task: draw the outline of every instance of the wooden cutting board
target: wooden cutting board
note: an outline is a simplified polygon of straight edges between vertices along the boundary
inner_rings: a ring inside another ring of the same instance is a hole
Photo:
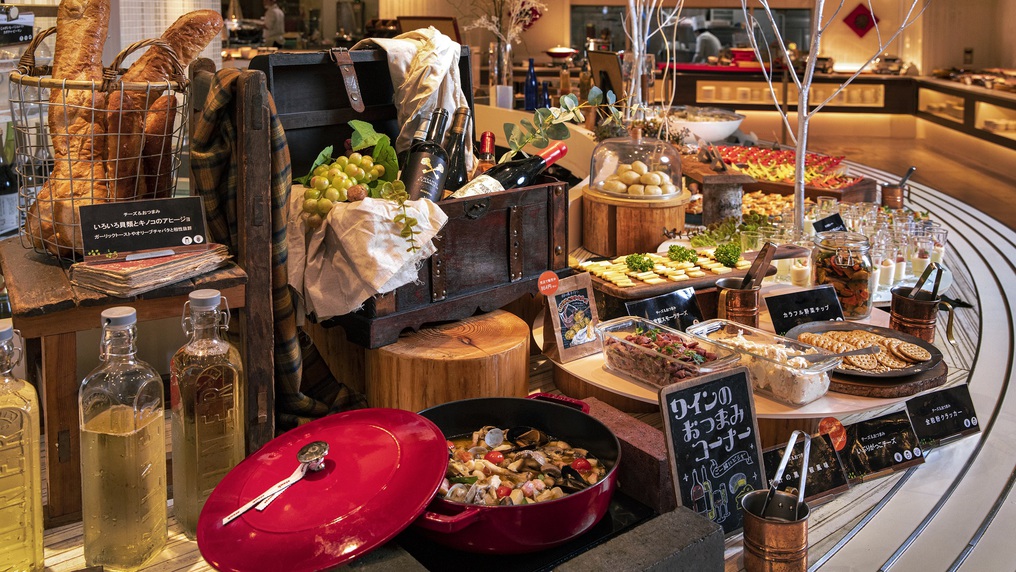
[[[937,366],[923,372],[908,376],[896,378],[871,378],[840,375],[835,373],[831,376],[830,391],[865,397],[888,398],[908,397],[929,389],[943,385],[946,381],[948,368],[944,362],[940,362]]]
[[[712,288],[718,279],[732,277],[743,278],[748,271],[744,270],[733,270],[732,272],[720,275],[709,273],[705,276],[678,282],[670,281],[660,284],[646,284],[639,281],[633,287],[620,287],[595,275],[591,275],[594,289],[618,299],[625,300],[638,300],[653,297],[689,287],[693,287],[697,290]],[[776,270],[775,266],[770,265],[766,276],[775,275]]]

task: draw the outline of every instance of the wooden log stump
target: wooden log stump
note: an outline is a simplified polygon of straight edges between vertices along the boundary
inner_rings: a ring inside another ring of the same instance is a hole
[[[528,392],[528,371],[530,327],[523,320],[505,311],[498,310],[487,314],[468,318],[461,321],[427,328],[401,336],[396,343],[366,352],[366,391],[368,402],[372,407],[387,407],[418,411],[446,402],[477,397],[525,397]]]
[[[666,238],[662,231],[672,229],[683,230],[685,222],[685,207],[691,197],[690,192],[684,191],[675,197],[657,200],[647,199],[630,199],[606,195],[586,186],[583,190],[582,205],[583,211],[583,247],[596,254],[609,257],[634,253],[655,252],[657,248]]]

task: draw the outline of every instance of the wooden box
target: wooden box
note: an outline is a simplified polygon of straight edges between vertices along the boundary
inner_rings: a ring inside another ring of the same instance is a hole
[[[499,308],[525,294],[537,294],[537,279],[544,271],[567,272],[567,199],[566,184],[546,178],[538,185],[475,197],[448,200],[438,203],[449,219],[436,240],[437,252],[420,267],[417,281],[368,300],[360,311],[328,320],[322,325],[342,325],[349,341],[373,349],[396,341],[403,329],[418,329],[425,324],[457,320]],[[304,175],[321,149],[331,144],[340,149],[351,132],[346,124],[351,118],[367,121],[394,140],[399,128],[386,56],[382,50],[350,51],[365,108],[363,112],[353,111],[339,70],[328,52],[305,54],[275,54],[254,58],[250,67],[264,71],[289,143],[294,175]],[[465,93],[471,98],[468,48],[464,46],[460,66]]]

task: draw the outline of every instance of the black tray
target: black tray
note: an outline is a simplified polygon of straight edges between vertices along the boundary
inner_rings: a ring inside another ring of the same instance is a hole
[[[803,324],[794,327],[786,333],[786,337],[797,339],[801,333],[822,333],[830,331],[857,330],[867,331],[881,336],[899,339],[916,345],[925,349],[931,354],[931,358],[924,362],[917,363],[909,367],[880,373],[866,373],[862,371],[841,369],[834,370],[837,375],[872,378],[896,378],[908,376],[930,370],[939,364],[943,358],[943,354],[933,345],[924,340],[908,334],[887,328],[865,324],[840,321],[822,321]]]

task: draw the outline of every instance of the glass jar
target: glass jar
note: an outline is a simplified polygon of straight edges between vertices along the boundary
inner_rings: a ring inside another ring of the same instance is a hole
[[[102,334],[100,346],[100,365],[85,377],[79,390],[79,408],[81,435],[82,504],[84,557],[87,565],[119,570],[139,570],[164,548],[167,537],[167,503],[166,458],[163,386],[159,373],[137,357],[136,311],[128,306],[105,309],[101,314]]]
[[[872,308],[875,276],[872,271],[872,261],[870,255],[870,243],[867,237],[858,233],[838,231],[816,233],[815,246],[812,251],[812,284],[817,285],[828,284],[832,285],[839,299],[844,318],[848,320],[860,320],[869,316]]]
[[[681,194],[681,159],[674,145],[656,138],[642,137],[641,129],[631,129],[631,137],[609,138],[597,145],[591,157],[590,178],[590,188],[605,194],[635,199],[659,199],[672,198]]]
[[[173,355],[170,366],[172,421],[174,515],[188,537],[195,538],[199,514],[208,498],[221,479],[244,458],[244,433],[241,396],[243,375],[239,351],[220,336],[220,330],[228,328],[228,305],[217,289],[200,289],[191,292],[183,310],[182,327],[190,340]],[[226,305],[226,312],[219,308]]]
[[[0,535],[0,566],[5,570],[22,570],[32,572],[40,572],[44,569],[43,552],[43,532],[41,458],[39,444],[40,415],[38,397],[32,385],[13,376],[12,371],[20,360],[22,353],[21,347],[14,342],[14,330],[10,319],[2,319],[0,323],[0,444],[0,480],[3,491],[3,501],[0,505],[0,524],[7,532]]]

